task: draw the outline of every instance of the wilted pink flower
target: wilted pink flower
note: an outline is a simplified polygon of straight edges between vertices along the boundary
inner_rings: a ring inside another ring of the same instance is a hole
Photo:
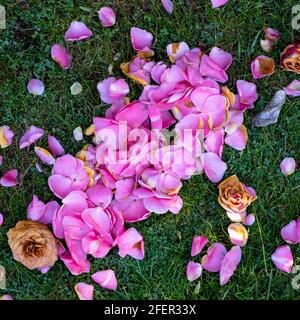
[[[213,8],[217,8],[222,6],[226,4],[229,0],[211,0],[212,6]]]
[[[172,14],[173,10],[173,2],[170,0],[161,0],[163,6],[167,13],[168,12],[170,14]]]
[[[271,258],[276,267],[280,270],[287,273],[291,273],[294,261],[293,263],[293,258],[292,253],[290,247],[286,245],[287,246],[282,246],[277,248],[275,252],[272,254]]]
[[[132,27],[130,32],[132,48],[133,47],[136,51],[140,51],[144,49],[145,48],[149,48],[152,46],[153,36],[151,33],[145,30],[137,28],[138,27]]]
[[[49,135],[48,138],[48,145],[49,149],[52,153],[52,154],[56,156],[60,156],[64,154],[65,153],[64,149],[58,140],[53,136]]]
[[[268,27],[265,27],[264,30],[265,34],[265,38],[272,41],[278,41],[280,37],[280,34],[278,30]]]
[[[275,63],[273,58],[270,58],[266,56],[261,55],[261,56],[256,57],[252,63],[251,64],[251,69],[254,79],[259,79],[268,76],[272,75],[275,71]]]
[[[27,88],[28,92],[34,95],[42,95],[44,93],[45,87],[42,81],[38,79],[32,79],[28,81]]]
[[[286,176],[290,175],[294,173],[296,169],[296,162],[294,158],[288,157],[287,156],[280,164],[280,168],[282,173]]]
[[[55,159],[49,151],[43,148],[39,147],[35,147],[34,150],[36,154],[43,163],[49,165],[53,165],[55,163]]]
[[[94,34],[92,32],[83,22],[73,21],[70,25],[64,36],[65,40],[68,41],[79,41],[90,37]]]
[[[110,270],[105,270],[95,273],[91,276],[93,280],[103,288],[105,289],[109,289],[114,291],[118,289],[117,288],[118,285],[116,277],[114,271],[109,269]]]
[[[18,183],[17,179],[18,175],[18,171],[15,169],[13,169],[4,174],[0,180],[0,185],[4,186],[5,187],[13,187],[17,185]]]
[[[190,282],[194,281],[200,277],[202,273],[202,267],[200,263],[196,263],[192,261],[190,261],[187,266],[186,273],[187,278]]]
[[[33,126],[31,126],[27,132],[21,137],[20,141],[19,148],[22,149],[29,146],[34,143],[44,135],[44,130],[40,128]]]
[[[220,285],[222,286],[226,284],[230,279],[235,271],[241,260],[241,254],[242,254],[241,250],[239,246],[233,246],[231,250],[227,252],[227,253],[222,261],[220,271]]]
[[[102,7],[98,12],[99,18],[103,27],[109,27],[115,24],[116,20],[116,16],[115,13],[112,8],[108,7]]]
[[[191,251],[191,256],[195,256],[199,254],[207,243],[208,243],[208,239],[204,236],[195,236],[193,239]]]
[[[14,133],[10,128],[9,126],[1,126],[0,129],[0,146],[2,149],[6,148],[10,145],[11,145],[13,137],[14,137]]]
[[[93,297],[94,287],[95,286],[91,285],[81,282],[80,282],[75,285],[75,290],[80,300],[93,300]]]
[[[54,44],[51,48],[51,56],[53,60],[59,64],[61,68],[65,69],[69,69],[71,67],[72,57],[69,53],[67,49],[63,47],[59,44]]]
[[[62,198],[68,195],[72,191],[77,190],[81,190],[85,191],[89,183],[89,177],[87,172],[82,161],[77,159],[70,155],[64,155],[56,160],[52,171],[52,175],[49,177],[48,182],[50,188],[57,197]]]
[[[291,96],[298,97],[300,96],[300,81],[296,80],[293,80],[288,86],[283,88],[283,89],[287,95]]]

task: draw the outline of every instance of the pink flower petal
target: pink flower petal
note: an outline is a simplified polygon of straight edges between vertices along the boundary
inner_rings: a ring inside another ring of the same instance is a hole
[[[14,132],[10,129],[11,128],[7,126],[3,126],[1,127],[0,128],[0,146],[2,149],[6,148],[10,145],[12,144],[12,140],[14,136]]]
[[[115,119],[118,121],[126,121],[128,126],[132,128],[138,128],[145,122],[148,117],[148,112],[147,107],[145,104],[135,101],[133,101],[133,102],[125,106],[115,115]]]
[[[4,174],[0,180],[0,185],[4,186],[5,187],[13,187],[17,185],[18,183],[17,179],[18,175],[18,171],[15,169],[13,169]]]
[[[247,144],[248,138],[247,128],[243,125],[241,125],[239,129],[237,129],[234,133],[230,134],[227,134],[226,138],[225,139],[225,143],[231,147],[239,151],[241,151],[245,149]]]
[[[268,27],[264,29],[266,39],[273,41],[278,41],[280,37],[280,35],[279,31],[273,28]]]
[[[39,147],[35,147],[34,150],[36,154],[43,163],[51,166],[52,165],[55,163],[55,159],[49,151],[43,148]]]
[[[140,51],[147,47],[149,48],[152,46],[153,36],[151,33],[145,30],[137,28],[138,27],[132,27],[130,32],[131,40],[132,47],[137,51]]]
[[[241,250],[239,246],[233,246],[231,250],[227,252],[227,253],[222,261],[220,271],[220,285],[222,286],[226,284],[230,279],[235,271],[241,260],[241,254],[242,254]]]
[[[32,79],[28,81],[27,88],[28,92],[34,95],[42,95],[44,93],[45,87],[42,81],[38,79]]]
[[[261,56],[256,57],[252,63],[251,64],[251,68],[252,74],[254,79],[259,79],[268,76],[272,75],[275,71],[275,68],[274,59],[266,56],[261,55]]]
[[[207,243],[208,243],[208,239],[204,236],[202,235],[200,236],[194,236],[192,244],[191,252],[191,256],[195,256],[199,254]]]
[[[238,223],[232,223],[234,224],[230,224],[228,228],[229,237],[232,243],[238,246],[242,247],[246,245],[248,238],[248,233],[246,229],[242,224]]]
[[[87,195],[89,200],[93,202],[96,206],[100,206],[104,209],[109,206],[112,200],[113,196],[111,189],[107,188],[103,185],[99,184],[97,184],[88,189],[86,192]]]
[[[289,246],[285,245],[285,246],[278,247],[274,253],[272,254],[271,258],[276,267],[280,270],[287,273],[291,273],[292,271],[293,263],[294,263],[292,254],[291,250]]]
[[[220,181],[221,181],[227,169],[227,164],[221,160],[221,159],[217,154],[210,152],[206,152],[203,156],[203,165],[205,173],[211,182],[216,183]]]
[[[2,213],[0,213],[0,226],[2,226],[4,222],[4,217]]]
[[[267,39],[265,40],[261,39],[260,42],[260,43],[262,50],[268,53],[270,53],[272,51],[273,47],[273,41]]]
[[[108,7],[102,7],[98,12],[99,18],[103,27],[109,27],[115,24],[116,20],[116,16],[115,13],[112,8]]]
[[[191,49],[189,47],[186,42],[182,42],[178,43],[173,43],[168,45],[167,48],[167,53],[171,62],[174,63],[179,59],[187,52]],[[175,78],[173,76],[173,82]]]
[[[204,147],[206,151],[215,153],[216,154],[221,158],[222,157],[224,142],[224,130],[222,129],[219,129],[215,130],[211,130],[208,135],[207,135],[204,143]]]
[[[282,173],[286,176],[288,176],[294,173],[296,169],[296,162],[294,158],[289,157],[282,160],[282,162],[280,164],[280,168]]]
[[[300,96],[300,81],[296,80],[293,80],[288,86],[283,88],[283,89],[287,95],[291,96],[298,97]]]
[[[246,81],[242,80],[238,80],[236,83],[238,94],[238,96],[236,96],[234,108],[235,110],[244,111],[247,109],[250,109],[254,107],[254,102],[258,99],[257,88],[256,84]]]
[[[205,255],[202,259],[201,263],[203,268],[204,269],[210,272],[219,272],[220,270],[222,261],[225,256],[227,252],[227,251],[223,244],[219,243],[215,243],[208,248],[207,255]]]
[[[95,286],[91,285],[81,282],[80,282],[75,285],[75,290],[80,300],[93,300],[93,297],[94,287]]]
[[[199,278],[201,276],[202,272],[202,267],[200,263],[196,263],[192,261],[190,261],[187,266],[186,273],[186,274],[188,281],[192,282]]]
[[[298,231],[299,231],[299,224],[297,221],[293,220],[281,230],[281,235],[282,237],[287,243],[296,244],[300,242],[300,235]]]
[[[72,57],[66,48],[63,47],[59,44],[54,44],[51,48],[51,56],[53,60],[59,64],[61,68],[65,69],[69,69],[71,67]]]
[[[82,238],[82,247],[84,251],[88,254],[90,254],[95,258],[104,258],[108,253],[112,247],[111,244],[110,244],[103,239],[102,236],[93,231],[92,231]]]
[[[2,295],[4,296],[0,296],[0,300],[13,300],[12,296],[8,295]]]
[[[21,137],[20,141],[19,148],[22,149],[29,146],[34,143],[41,138],[44,134],[44,130],[40,128],[33,126],[31,126],[27,132]]]
[[[49,135],[48,138],[48,145],[49,149],[52,153],[52,154],[56,156],[60,156],[64,154],[65,153],[64,149],[58,140],[53,136]]]
[[[93,280],[103,288],[105,289],[109,289],[114,291],[118,290],[117,289],[118,284],[114,271],[110,269],[108,270],[100,271],[96,273],[95,273],[91,276]]]
[[[226,4],[229,0],[211,0],[212,6],[213,8],[217,8],[222,6]]]
[[[170,0],[161,0],[163,6],[167,13],[168,12],[170,14],[172,14],[173,10],[173,2]]]
[[[65,40],[68,41],[79,41],[90,37],[94,34],[92,32],[83,22],[73,21],[70,25],[64,36]]]
[[[70,272],[75,276],[80,274],[90,272],[90,264],[88,260],[85,260],[81,262],[81,264],[76,263],[74,259],[72,257],[69,251],[64,251],[66,252],[61,252],[59,256],[60,258],[64,263],[67,267]]]
[[[242,222],[246,217],[246,213],[247,215],[246,211],[240,213],[236,212],[226,211],[228,212],[226,212],[229,219],[233,222]]]
[[[250,226],[254,224],[255,220],[256,220],[255,215],[251,214],[250,214],[248,215],[247,215],[243,221],[243,224],[247,226]]]
[[[40,201],[36,195],[33,195],[33,198],[29,205],[27,209],[27,215],[28,219],[35,221],[37,221],[41,218],[44,213],[45,208],[45,204],[41,201]]]

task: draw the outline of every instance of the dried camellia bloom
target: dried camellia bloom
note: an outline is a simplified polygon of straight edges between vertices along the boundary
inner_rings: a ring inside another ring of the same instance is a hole
[[[283,52],[281,54],[281,66],[288,71],[294,72],[298,74],[300,74],[300,42],[296,42],[292,44],[291,44],[285,48]]]
[[[30,270],[50,267],[54,265],[58,258],[57,245],[57,240],[47,226],[38,222],[26,220],[18,222],[16,226],[10,229],[7,234],[8,238],[8,243],[12,251],[14,259],[22,264]]]
[[[257,199],[256,193],[254,189],[245,185],[241,183],[236,175],[234,175],[221,182],[218,187],[219,191],[218,203],[228,212],[243,213],[249,205]]]

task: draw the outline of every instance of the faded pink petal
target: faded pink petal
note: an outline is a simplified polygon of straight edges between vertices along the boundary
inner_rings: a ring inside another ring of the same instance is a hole
[[[42,95],[44,93],[45,87],[42,81],[38,79],[32,79],[28,81],[27,88],[28,92],[34,95]]]
[[[4,222],[4,217],[2,213],[0,213],[0,226],[2,226]]]
[[[20,141],[19,148],[22,149],[29,146],[34,143],[41,138],[44,134],[44,130],[40,128],[33,126],[31,126],[27,132],[21,137]]]
[[[119,235],[114,244],[114,245],[118,245],[119,249],[119,255],[122,257],[126,257],[124,256],[129,255],[134,258],[138,260],[142,260],[144,257],[144,241],[142,235],[134,228],[130,228],[120,235]]]
[[[288,243],[292,244],[296,244],[300,242],[300,236],[299,231],[300,225],[300,221],[298,222],[295,220],[293,220],[281,230],[281,235],[284,240]]]
[[[42,216],[44,213],[45,208],[45,204],[41,201],[40,201],[36,195],[33,195],[33,198],[29,205],[27,209],[27,218],[34,221],[38,221]]]
[[[226,138],[225,139],[225,143],[231,147],[239,151],[241,151],[245,149],[247,144],[248,138],[247,128],[243,125],[241,125],[239,129],[237,129],[234,133],[230,134],[227,134]]]
[[[173,10],[173,2],[170,0],[161,0],[163,6],[167,13],[168,12],[170,14],[172,14]]]
[[[222,6],[226,4],[229,0],[211,0],[212,6],[213,8],[217,8]]]
[[[151,33],[145,30],[137,28],[138,27],[132,27],[130,32],[131,40],[132,47],[137,51],[140,51],[147,47],[149,48],[152,46],[153,36]]]
[[[221,181],[227,169],[227,164],[223,161],[221,159],[217,154],[211,152],[207,152],[203,154],[203,165],[205,173],[211,182],[215,183]]]
[[[202,259],[201,263],[203,268],[204,269],[210,272],[219,272],[220,270],[222,261],[225,256],[227,252],[227,251],[223,244],[219,243],[215,243],[208,248],[207,255],[205,255]]]
[[[220,285],[222,286],[226,284],[230,279],[234,273],[241,260],[241,254],[242,254],[241,250],[239,246],[234,246],[227,253],[222,261],[220,271]]]
[[[294,158],[289,157],[282,160],[282,162],[280,164],[280,168],[282,173],[286,176],[288,176],[294,173],[296,169],[296,162]]]
[[[98,12],[99,18],[103,27],[109,27],[115,24],[116,22],[116,15],[112,8],[108,7],[102,7]]]
[[[273,41],[267,39],[265,40],[261,39],[260,42],[261,47],[263,50],[264,51],[268,53],[270,53],[272,51],[273,47]]]
[[[274,253],[272,254],[271,258],[276,267],[280,270],[287,273],[291,273],[292,272],[293,262],[294,264],[292,253],[290,247],[287,245],[279,247],[278,247]]]
[[[246,81],[242,80],[238,80],[236,83],[238,94],[238,95],[235,100],[235,104],[233,108],[237,110],[244,111],[247,109],[250,109],[254,107],[254,102],[258,99],[257,88],[256,84]]]
[[[58,140],[53,136],[49,135],[48,138],[48,145],[49,149],[52,153],[53,155],[57,156],[61,156],[65,153],[64,149]]]
[[[109,289],[114,291],[118,290],[117,289],[118,284],[114,271],[110,269],[109,270],[105,270],[95,273],[91,276],[93,280],[103,288],[105,289]]]
[[[90,254],[95,258],[104,258],[108,253],[112,247],[110,243],[106,242],[102,237],[102,236],[93,231],[92,231],[82,238],[82,247],[84,251],[88,254]]]
[[[224,70],[227,70],[231,64],[232,62],[232,55],[229,53],[228,53],[217,47],[213,47],[210,52],[209,55],[209,56],[213,61],[214,62]]]
[[[211,130],[208,135],[207,135],[204,143],[204,147],[206,151],[215,153],[216,154],[221,158],[222,156],[224,144],[224,130],[222,129],[219,129],[215,130]]]
[[[0,127],[0,146],[2,149],[6,148],[10,145],[12,144],[12,140],[14,136],[14,132],[11,130],[9,126],[4,126]]]
[[[250,214],[248,215],[247,215],[243,221],[243,224],[247,226],[250,226],[254,224],[255,220],[256,220],[255,215],[251,214]]]
[[[246,217],[246,213],[247,215],[246,211],[240,213],[236,212],[226,211],[228,212],[226,212],[229,219],[233,222],[242,222]]]
[[[278,41],[280,37],[280,35],[279,31],[273,28],[268,27],[264,29],[266,39],[273,41]]]
[[[94,287],[95,286],[91,285],[81,282],[80,282],[75,285],[75,290],[80,300],[93,300],[93,297]]]
[[[11,297],[13,296],[7,295],[2,295],[4,296],[0,296],[0,300],[15,300]]]
[[[208,238],[207,240],[206,236],[200,235],[202,236],[194,236],[192,244],[191,252],[191,256],[195,256],[199,254],[207,243],[208,243]]]
[[[190,282],[194,281],[200,277],[202,273],[202,267],[200,263],[196,263],[192,261],[190,261],[187,266],[186,273],[187,278]]]
[[[92,32],[83,22],[73,21],[70,25],[64,36],[64,37],[66,41],[77,41],[85,39],[90,37],[94,34]]]
[[[133,102],[125,106],[115,115],[115,119],[118,121],[126,121],[128,126],[132,128],[138,128],[145,122],[148,117],[148,112],[147,107],[145,104],[135,101],[133,101]]]
[[[85,260],[80,263],[82,264],[78,264],[72,257],[69,251],[64,252],[60,253],[60,258],[64,263],[67,267],[70,272],[75,276],[80,274],[90,272],[90,264],[88,260]]]
[[[18,183],[17,179],[18,175],[18,170],[17,172],[16,168],[5,173],[0,180],[0,185],[2,185],[4,187],[13,187],[17,185]]]
[[[184,54],[190,50],[189,46],[185,42],[181,42],[179,43],[173,43],[168,45],[167,48],[167,53],[171,62],[175,63],[177,60],[181,58]]]
[[[88,197],[89,200],[93,202],[96,206],[101,206],[104,210],[107,206],[108,207],[112,200],[113,196],[111,189],[105,187],[104,185],[100,184],[96,184],[87,190],[86,193]]]
[[[72,57],[66,48],[63,47],[59,44],[54,44],[51,49],[51,56],[53,60],[59,64],[61,68],[65,69],[69,69],[71,67]]]
[[[283,88],[283,89],[287,95],[291,96],[298,97],[300,96],[300,81],[296,80],[293,80],[288,86]]]
[[[248,233],[246,229],[242,224],[238,223],[232,223],[234,224],[230,224],[228,228],[229,237],[232,243],[238,246],[242,247],[246,245],[248,238]]]
[[[110,78],[105,79],[97,84],[97,89],[100,95],[101,100],[105,103],[110,104],[117,103],[119,104],[122,99],[129,93],[129,87],[125,80],[123,79],[117,79],[113,77],[108,77]]]
[[[259,79],[268,76],[272,75],[275,71],[275,68],[274,59],[266,56],[261,55],[261,56],[256,57],[252,63],[251,64],[251,68],[252,74],[254,79]]]
[[[53,165],[55,163],[55,159],[49,151],[43,148],[39,147],[35,147],[34,150],[36,154],[43,163],[49,165]]]

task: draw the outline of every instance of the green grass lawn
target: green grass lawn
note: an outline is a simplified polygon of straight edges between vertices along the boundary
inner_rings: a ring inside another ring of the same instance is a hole
[[[281,30],[282,36],[271,55],[278,64],[280,52],[300,35],[298,31],[291,29],[292,7],[300,2],[296,0],[231,0],[222,8],[213,10],[209,0],[176,0],[173,14],[169,15],[164,11],[159,0],[67,1],[1,1],[7,11],[7,29],[0,31],[0,125],[7,124],[17,133],[13,145],[0,151],[4,158],[4,163],[0,170],[0,174],[12,168],[19,168],[21,185],[16,188],[0,188],[0,211],[5,215],[5,223],[0,229],[0,262],[7,270],[7,290],[0,290],[0,294],[10,294],[17,299],[76,299],[74,285],[80,281],[92,283],[89,273],[73,277],[62,262],[57,262],[53,268],[45,275],[27,269],[14,261],[7,243],[6,233],[18,220],[26,219],[26,208],[34,193],[45,202],[54,198],[46,184],[50,168],[43,174],[37,173],[34,165],[36,158],[34,151],[18,150],[18,141],[27,127],[33,125],[44,128],[47,134],[54,133],[64,145],[67,152],[74,154],[84,144],[75,141],[71,135],[76,126],[88,127],[94,116],[102,115],[107,106],[101,104],[96,88],[97,83],[108,76],[108,66],[113,63],[113,71],[116,77],[122,76],[119,64],[129,59],[134,53],[129,41],[129,31],[132,26],[137,26],[153,33],[155,37],[155,60],[166,59],[165,46],[172,42],[186,41],[192,48],[202,43],[207,50],[216,45],[233,54],[234,61],[229,73],[229,85],[232,89],[237,78],[253,81],[249,66],[254,57],[263,53],[259,45],[264,24]],[[235,275],[227,285],[220,288],[218,275],[204,272],[200,280],[190,283],[186,280],[185,269],[190,257],[191,240],[195,234],[206,234],[212,242],[221,241],[229,248],[230,242],[227,236],[227,228],[230,222],[224,211],[217,203],[218,190],[204,175],[196,176],[186,182],[180,194],[184,201],[184,208],[177,216],[170,213],[161,216],[153,214],[148,220],[135,225],[145,238],[145,258],[142,262],[130,258],[120,259],[115,248],[105,259],[92,260],[91,273],[108,268],[115,270],[119,283],[118,292],[110,292],[95,285],[95,299],[298,299],[300,292],[291,287],[292,275],[286,275],[276,269],[269,258],[276,247],[284,243],[280,236],[280,229],[300,214],[300,171],[287,178],[279,171],[279,163],[285,156],[293,156],[300,164],[300,99],[288,99],[277,124],[263,128],[253,128],[251,124],[253,116],[261,110],[275,92],[298,77],[279,68],[273,76],[256,81],[260,97],[254,109],[246,112],[246,125],[249,131],[249,144],[242,153],[225,146],[224,159],[229,166],[225,177],[235,174],[246,184],[255,188],[259,199],[251,205],[249,212],[256,215],[258,221],[250,228],[248,245],[243,249],[242,261]],[[63,35],[72,20],[83,20],[94,32],[93,38],[68,45],[74,60],[70,70],[62,70],[50,58],[50,46],[56,42],[63,43]],[[111,28],[101,28],[96,11],[107,5],[111,5],[117,13],[117,24]],[[27,93],[26,87],[28,80],[33,77],[41,78],[46,86],[46,94],[40,98]],[[71,96],[69,87],[77,80],[83,85],[83,93],[77,96]],[[292,246],[296,266],[300,262],[300,246]],[[138,97],[142,89],[131,82],[131,97]],[[122,55],[118,61],[112,60],[116,53]]]

